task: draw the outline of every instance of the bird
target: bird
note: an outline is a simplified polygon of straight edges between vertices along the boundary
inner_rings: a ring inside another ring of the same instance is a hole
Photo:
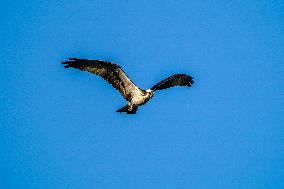
[[[170,76],[166,78],[154,85],[149,89],[145,90],[140,88],[132,82],[123,70],[118,64],[107,61],[99,60],[94,60],[75,58],[69,58],[65,61],[61,62],[65,68],[73,68],[89,72],[101,77],[114,87],[117,91],[118,90],[128,103],[124,106],[116,111],[121,113],[123,112],[129,114],[136,114],[138,107],[146,104],[153,96],[156,91],[165,89],[176,86],[184,86],[191,87],[194,82],[192,76],[185,74],[175,74]]]

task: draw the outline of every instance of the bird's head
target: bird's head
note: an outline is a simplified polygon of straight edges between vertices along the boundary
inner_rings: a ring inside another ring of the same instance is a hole
[[[154,90],[149,89],[145,91],[149,94],[150,98],[152,98],[154,94]]]

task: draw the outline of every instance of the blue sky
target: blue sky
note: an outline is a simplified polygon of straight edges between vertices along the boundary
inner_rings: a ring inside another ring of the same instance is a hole
[[[80,0],[68,1],[4,1],[0,3],[1,78],[0,83],[0,182],[1,188],[53,188],[116,188],[246,188],[284,188],[284,106],[283,70],[284,56],[284,1],[261,0],[241,1],[113,1],[84,1]],[[142,88],[149,88],[158,81],[174,73],[187,73],[194,77],[195,82],[193,88],[174,88],[156,93],[152,101],[138,110],[138,114],[134,117],[114,112],[126,102],[109,84],[94,75],[65,68],[59,63],[69,57],[109,60],[120,64],[130,78]]]

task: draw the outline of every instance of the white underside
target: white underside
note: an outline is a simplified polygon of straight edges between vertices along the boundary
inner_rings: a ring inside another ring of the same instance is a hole
[[[145,100],[144,98],[132,98],[131,103],[132,104],[138,105],[143,103]]]
[[[150,96],[150,95],[149,93],[145,95],[145,93],[143,96],[142,92],[137,93],[136,91],[132,97],[131,103],[136,105],[140,105],[143,104],[149,100]],[[150,90],[145,90],[148,92],[150,92]]]
[[[136,105],[143,104],[146,99],[146,96],[144,96],[138,95],[140,96],[136,95],[134,96],[133,97],[131,101],[131,103]]]
[[[124,84],[124,85],[128,92],[129,93],[131,94],[132,98],[130,102],[131,104],[138,105],[144,104],[150,97],[149,95],[142,94],[144,93],[130,80],[129,79],[126,75],[121,69],[120,71],[120,77]],[[152,90],[148,89],[150,90],[146,90],[147,92],[151,92]]]

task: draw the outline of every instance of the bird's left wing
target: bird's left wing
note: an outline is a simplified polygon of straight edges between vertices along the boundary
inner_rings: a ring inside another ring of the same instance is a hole
[[[107,61],[95,60],[79,59],[75,58],[71,58],[66,61],[62,62],[62,64],[65,64],[64,68],[68,68],[70,67],[78,69],[82,71],[87,71],[91,73],[93,73],[101,77],[107,81],[115,88],[116,88],[127,101],[130,101],[134,95],[139,95],[141,94],[141,90],[130,80],[120,66],[116,64]]]
[[[161,90],[176,86],[186,86],[191,87],[191,86],[194,82],[192,77],[188,75],[184,74],[175,74],[161,81],[152,87],[151,90],[157,91],[155,90]]]

